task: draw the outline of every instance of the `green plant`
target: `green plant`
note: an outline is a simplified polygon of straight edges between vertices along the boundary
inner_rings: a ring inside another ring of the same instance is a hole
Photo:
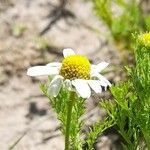
[[[128,71],[129,78],[128,80],[116,85],[111,88],[111,92],[114,98],[115,103],[111,101],[101,101],[100,104],[106,111],[107,112],[109,117],[114,120],[115,124],[115,126],[114,126],[122,138],[123,148],[126,150],[136,150],[141,149],[139,150],[145,149],[145,145],[149,150],[150,148],[150,94],[150,33],[146,33],[138,36],[139,37],[135,36],[136,40],[134,55],[135,53],[135,66],[133,67],[126,67]]]
[[[85,142],[87,144],[87,148],[88,150],[92,150],[93,149],[93,145],[94,145],[99,135],[100,136],[101,136],[105,130],[112,127],[115,123],[113,119],[108,117],[107,117],[103,120],[101,120],[97,122],[94,124],[93,125],[89,130],[89,132],[87,134],[87,138]]]
[[[80,130],[82,128],[83,124],[82,120],[79,119],[84,112],[84,99],[75,97],[71,95],[75,93],[69,93],[67,89],[63,88],[61,90],[59,95],[55,98],[50,97],[47,91],[48,87],[46,84],[42,84],[41,87],[41,89],[45,95],[49,98],[50,103],[54,110],[57,114],[57,118],[60,120],[61,124],[61,130],[64,135],[68,134],[69,131],[70,137],[70,145],[76,149],[80,150],[82,146],[82,134]],[[70,123],[69,126],[71,126],[71,129],[66,125],[67,120],[68,112],[70,116],[71,115],[69,118]],[[68,111],[68,107],[70,111],[72,106],[72,112]],[[66,145],[69,146],[68,142]],[[71,118],[71,122],[70,120]],[[68,130],[69,128],[70,130]],[[68,138],[67,140],[69,140]],[[73,100],[75,101],[72,101]]]
[[[108,66],[108,63],[102,62],[96,65],[91,65],[88,59],[84,56],[76,55],[72,49],[68,48],[63,50],[64,59],[63,59],[62,63],[57,62],[53,62],[48,64],[44,66],[37,66],[29,68],[26,75],[32,76],[45,75],[49,75],[49,80],[47,84],[42,84],[41,89],[48,98],[61,124],[61,130],[65,138],[65,150],[73,149],[77,150],[81,150],[83,145],[86,143],[83,139],[82,126],[83,128],[83,122],[80,118],[84,113],[85,108],[84,105],[85,100],[91,96],[91,89],[96,93],[102,93],[102,86],[106,90],[107,86],[111,85],[109,81],[99,73]],[[96,123],[93,128],[89,133],[87,143],[91,150],[93,143],[99,133],[100,133],[106,128],[112,125],[111,121],[107,120],[103,122],[103,124],[99,130],[99,126],[101,122]]]
[[[150,29],[150,26],[149,15],[144,15],[143,11],[141,7],[142,5],[136,0],[131,0],[127,2],[124,0],[93,0],[94,9],[97,16],[105,22],[111,32],[112,36],[113,36],[115,41],[118,46],[122,46],[119,48],[131,48],[133,40],[131,36],[131,33],[133,33],[141,31],[145,31]],[[118,7],[114,9],[118,10],[115,14],[112,10],[114,6]]]

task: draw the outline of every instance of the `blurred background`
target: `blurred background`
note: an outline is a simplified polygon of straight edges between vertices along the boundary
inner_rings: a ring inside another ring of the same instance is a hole
[[[87,56],[91,62],[96,64],[102,61],[110,62],[110,65],[105,76],[113,83],[116,83],[121,80],[125,79],[124,67],[123,66],[128,63],[133,64],[133,59],[132,52],[128,46],[128,43],[120,44],[120,37],[119,37],[124,29],[118,27],[119,24],[124,22],[113,22],[118,19],[112,19],[111,27],[108,21],[109,15],[105,17],[103,14],[109,13],[106,11],[111,9],[115,17],[123,13],[121,8],[112,1],[112,7],[105,10],[101,12],[102,8],[99,8],[97,2],[102,0],[18,0],[0,0],[0,150],[6,150],[11,149],[20,150],[63,150],[64,146],[64,138],[59,130],[60,126],[55,114],[49,104],[48,99],[44,97],[39,88],[39,83],[47,81],[47,77],[32,78],[25,75],[28,67],[38,65],[43,65],[52,61],[62,61],[62,50],[65,48],[73,48],[75,52]],[[101,98],[111,98],[109,92],[103,92],[102,94],[93,96],[90,100],[86,101],[86,113],[83,117],[85,120],[85,127],[84,132],[95,122],[105,116],[105,112],[100,108],[98,103]],[[95,145],[95,149],[108,150],[121,150],[119,136],[114,131],[110,131],[99,137]],[[149,15],[150,5],[149,0],[146,0],[141,3],[137,2],[140,7],[145,11],[140,12],[136,10],[141,17],[143,12]],[[144,18],[146,23],[142,31],[149,29],[150,21]],[[127,39],[129,34],[128,31],[123,34]],[[130,23],[130,30],[133,25],[134,19]],[[140,28],[141,26],[137,24],[136,28]],[[119,5],[119,0],[114,1]],[[123,25],[128,27],[128,24]]]

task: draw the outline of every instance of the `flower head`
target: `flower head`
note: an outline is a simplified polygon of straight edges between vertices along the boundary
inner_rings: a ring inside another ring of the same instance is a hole
[[[108,66],[108,63],[104,62],[102,62],[96,65],[91,65],[89,61],[85,56],[77,55],[76,55],[72,49],[68,48],[63,50],[64,59],[63,59],[62,63],[57,62],[53,62],[48,64],[44,66],[38,66],[32,67],[27,70],[27,75],[32,76],[45,75],[49,75],[53,77],[53,78],[49,85],[48,91],[50,96],[56,97],[58,94],[60,90],[63,85],[67,87],[70,90],[76,90],[77,94],[83,98],[89,98],[91,95],[91,89],[96,93],[101,93],[102,91],[102,86],[106,88],[107,86],[111,86],[110,82],[103,76],[99,73]]]
[[[90,77],[90,63],[88,59],[86,57],[78,55],[72,55],[67,57],[62,61],[62,65],[60,71],[60,75],[61,75],[66,79],[78,79],[76,78],[85,79],[89,79]]]
[[[150,32],[146,32],[148,33],[141,34],[139,37],[139,40],[141,44],[147,47],[150,47]]]

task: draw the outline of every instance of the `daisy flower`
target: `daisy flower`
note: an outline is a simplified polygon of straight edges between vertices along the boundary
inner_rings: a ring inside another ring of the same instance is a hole
[[[89,61],[85,56],[78,55],[70,48],[68,48],[63,50],[63,54],[64,58],[62,62],[63,63],[57,62],[53,62],[48,64],[44,66],[38,66],[32,67],[27,70],[27,75],[32,76],[49,75],[53,77],[53,78],[49,85],[48,90],[49,95],[53,97],[57,97],[58,94],[63,85],[69,89],[70,90],[75,90],[78,95],[79,96],[83,98],[89,98],[91,95],[91,90],[92,90],[96,93],[101,93],[102,91],[102,87],[106,88],[107,86],[111,86],[110,82],[103,76],[99,73],[108,66],[108,63],[104,62],[102,62],[96,65],[91,65]]]

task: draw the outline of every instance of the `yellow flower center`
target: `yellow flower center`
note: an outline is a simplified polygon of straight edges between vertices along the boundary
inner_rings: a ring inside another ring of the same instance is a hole
[[[146,46],[150,46],[150,32],[140,35],[139,39],[142,43],[143,44]]]
[[[90,77],[90,64],[89,60],[86,57],[78,55],[72,55],[67,57],[62,61],[62,65],[60,71],[60,75],[61,75],[66,79],[89,79]]]

